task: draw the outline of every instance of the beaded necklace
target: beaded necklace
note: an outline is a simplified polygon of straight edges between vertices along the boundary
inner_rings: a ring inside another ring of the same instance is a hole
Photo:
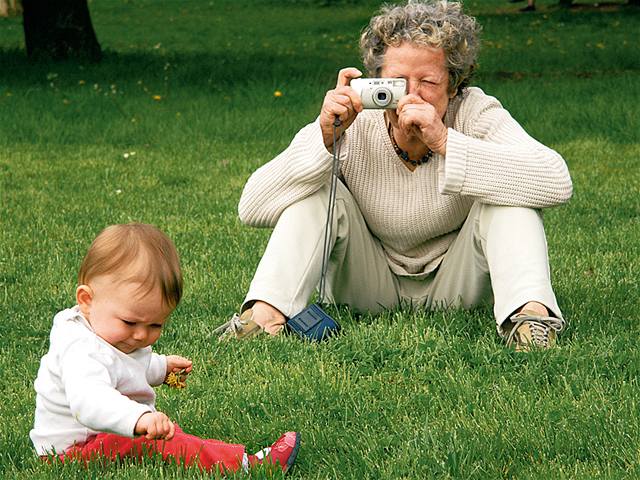
[[[411,160],[407,152],[401,149],[396,142],[395,138],[394,138],[392,126],[390,122],[388,122],[388,132],[393,146],[396,153],[403,161],[412,165],[416,167],[420,165],[425,164],[430,161],[434,153],[429,149],[427,151],[420,159],[416,160]]]

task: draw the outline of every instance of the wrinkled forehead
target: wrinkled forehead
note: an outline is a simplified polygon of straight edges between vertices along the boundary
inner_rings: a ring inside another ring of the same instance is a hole
[[[448,70],[446,66],[446,58],[444,50],[441,48],[422,46],[408,43],[404,43],[398,46],[389,46],[385,52],[382,63],[382,71],[386,73],[394,73],[398,76],[406,76],[409,74],[414,77],[431,76],[443,77],[448,74]]]

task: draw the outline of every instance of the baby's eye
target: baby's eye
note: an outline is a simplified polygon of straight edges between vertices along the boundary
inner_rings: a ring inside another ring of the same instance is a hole
[[[151,328],[158,329],[162,328],[163,325],[161,324],[150,324]]]
[[[136,325],[135,324],[135,323],[131,321],[125,320],[123,319],[122,321],[125,325],[130,326]]]

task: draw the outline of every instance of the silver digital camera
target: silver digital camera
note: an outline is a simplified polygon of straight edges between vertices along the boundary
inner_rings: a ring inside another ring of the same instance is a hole
[[[401,78],[357,78],[351,80],[350,86],[360,95],[364,109],[393,109],[397,107],[399,99],[406,95],[406,80]]]

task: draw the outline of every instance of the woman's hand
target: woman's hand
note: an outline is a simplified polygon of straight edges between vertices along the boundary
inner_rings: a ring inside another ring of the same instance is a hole
[[[350,67],[339,70],[336,88],[327,92],[324,99],[320,114],[319,120],[325,146],[330,151],[332,151],[333,145],[333,136],[334,122],[336,118],[340,118],[341,124],[336,130],[336,138],[340,136],[353,122],[358,114],[362,111],[363,107],[360,97],[349,85],[351,79],[360,77],[362,74],[358,69]]]
[[[135,426],[134,433],[138,435],[144,435],[148,440],[159,439],[169,440],[174,436],[175,430],[175,426],[167,416],[161,412],[146,412],[138,420]]]
[[[168,355],[166,358],[167,364],[166,371],[166,375],[173,373],[177,373],[182,370],[184,370],[184,374],[189,374],[192,370],[192,361],[186,358],[176,355]]]
[[[414,94],[410,94],[400,99],[396,110],[398,127],[407,138],[415,137],[428,146],[431,151],[438,153],[442,155],[446,155],[446,147],[448,131],[435,107],[418,96]]]

